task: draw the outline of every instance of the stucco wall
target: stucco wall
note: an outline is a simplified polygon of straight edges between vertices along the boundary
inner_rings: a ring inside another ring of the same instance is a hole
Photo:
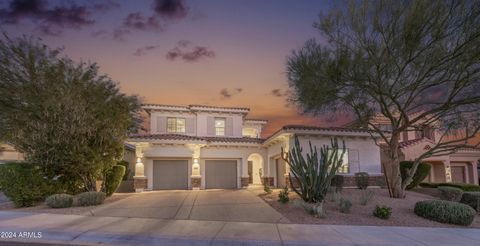
[[[263,159],[263,163],[266,163],[267,152],[266,148],[253,146],[237,146],[233,147],[223,146],[209,146],[200,148],[200,156],[199,160],[200,168],[200,173],[202,177],[201,188],[205,188],[205,160],[226,159],[238,161],[237,167],[238,187],[241,187],[240,178],[243,177],[248,177],[248,158],[253,154],[257,154]],[[153,160],[169,160],[180,159],[189,160],[189,173],[186,175],[190,176],[192,172],[193,154],[194,153],[191,149],[184,145],[168,146],[170,145],[152,145],[143,149],[143,161],[145,168],[145,175],[148,179],[147,188],[150,189],[153,187]],[[191,187],[190,178],[189,180],[189,187]]]
[[[346,137],[340,138],[339,136],[338,140],[341,147],[342,140],[344,140],[346,148],[358,153],[358,166],[350,166],[349,174],[353,174],[357,172],[367,172],[370,174],[380,174],[381,172],[380,151],[378,146],[374,142],[371,138],[367,137]],[[303,153],[306,158],[306,154],[310,152],[309,145],[310,140],[313,146],[317,146],[318,149],[324,145],[330,146],[331,142],[330,137],[316,136],[299,136],[300,145],[303,149]]]
[[[0,144],[0,164],[12,161],[20,161],[24,159],[23,154],[15,150],[12,146],[5,144]]]

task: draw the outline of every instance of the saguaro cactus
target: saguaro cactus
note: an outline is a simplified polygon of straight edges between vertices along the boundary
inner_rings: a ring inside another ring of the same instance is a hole
[[[309,140],[310,153],[307,153],[305,159],[297,136],[295,136],[294,142],[294,146],[287,154],[282,147],[282,158],[290,167],[291,176],[289,174],[290,184],[298,184],[298,188],[292,185],[292,190],[298,194],[306,203],[323,203],[324,200],[333,178],[342,164],[342,158],[345,151],[345,144],[343,141],[343,146],[340,151],[337,138],[331,139],[331,146],[324,145],[318,153],[316,145],[314,148]]]

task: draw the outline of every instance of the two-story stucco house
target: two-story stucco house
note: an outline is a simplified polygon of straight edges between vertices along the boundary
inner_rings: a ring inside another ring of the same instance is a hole
[[[477,184],[479,183],[478,170],[478,163],[480,160],[480,148],[462,148],[453,153],[430,157],[423,160],[433,165],[430,172],[424,182],[433,182],[437,183],[448,182],[455,182]],[[425,126],[420,122],[418,126],[414,128],[410,128],[403,132],[400,137],[400,147],[406,160],[413,160],[435,145],[441,140],[443,133],[433,125]],[[391,126],[388,120],[382,116],[376,116],[371,121],[381,129],[387,131],[391,130]],[[351,123],[350,125],[355,125]]]
[[[305,153],[307,154],[309,141],[315,146],[329,145],[332,136],[345,141],[347,150],[343,159],[344,163],[340,170],[347,178],[347,184],[353,184],[348,178],[357,172],[367,172],[373,177],[372,182],[383,183],[383,176],[381,172],[379,147],[374,143],[368,130],[341,128],[328,128],[305,126],[284,126],[265,140],[260,137],[263,129],[268,121],[248,118],[249,109],[236,107],[219,107],[199,105],[179,106],[148,104],[142,106],[150,116],[150,129],[148,133],[132,135],[128,140],[129,144],[135,145],[137,162],[135,166],[134,186],[137,191],[163,189],[194,189],[239,188],[262,184],[266,182],[272,186],[283,187],[288,181],[289,168],[281,158],[281,148],[288,150],[293,143],[294,136],[298,136]]]

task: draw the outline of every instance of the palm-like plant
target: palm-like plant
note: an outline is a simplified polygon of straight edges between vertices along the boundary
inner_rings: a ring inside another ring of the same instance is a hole
[[[309,140],[310,153],[307,153],[305,159],[297,136],[295,136],[294,142],[294,146],[287,154],[282,147],[282,158],[290,167],[290,172],[289,179],[291,184],[298,184],[298,188],[292,185],[292,190],[300,196],[306,203],[322,203],[324,200],[329,189],[331,182],[337,171],[342,164],[342,158],[345,152],[345,144],[343,141],[343,147],[340,149],[336,138],[331,139],[331,146],[323,145],[318,153],[316,145],[314,148]]]

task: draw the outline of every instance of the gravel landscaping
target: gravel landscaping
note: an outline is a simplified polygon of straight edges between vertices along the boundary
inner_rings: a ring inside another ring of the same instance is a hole
[[[97,208],[98,206],[91,206],[81,207],[77,206],[66,208],[52,208],[48,207],[45,203],[40,203],[36,206],[31,207],[15,208],[12,202],[5,203],[0,203],[0,211],[4,211],[27,212],[45,213],[62,214],[66,214],[83,215],[90,212],[93,208]],[[111,197],[107,197],[104,203],[100,206],[104,206],[112,203],[126,198],[132,195],[134,193],[114,193]]]
[[[280,190],[275,189],[271,194],[258,194],[262,199],[274,208],[293,223],[298,224],[324,224],[347,225],[361,225],[384,226],[406,226],[429,227],[463,227],[459,226],[439,223],[425,219],[414,214],[414,206],[417,201],[433,199],[438,199],[430,195],[412,191],[407,191],[407,197],[404,199],[396,199],[390,198],[386,189],[371,189],[374,193],[372,200],[365,206],[360,205],[360,197],[361,191],[358,189],[344,189],[339,197],[350,199],[353,205],[352,205],[350,213],[346,214],[339,211],[339,207],[337,203],[331,201],[330,195],[325,204],[327,214],[327,218],[317,218],[305,212],[301,207],[295,206],[293,200],[300,198],[294,192],[290,192],[290,202],[283,204],[278,201],[278,194]],[[385,205],[392,208],[392,214],[389,220],[384,220],[374,217],[372,213],[376,205]],[[480,228],[480,216],[477,215],[473,223],[468,227]]]

